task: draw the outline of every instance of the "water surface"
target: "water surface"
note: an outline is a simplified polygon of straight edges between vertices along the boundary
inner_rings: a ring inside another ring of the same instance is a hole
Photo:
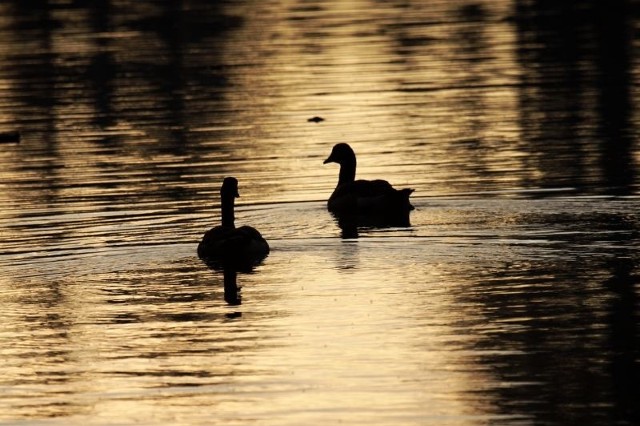
[[[124,0],[77,3],[6,1],[0,7],[0,131],[21,131],[20,144],[1,144],[0,159],[0,309],[4,315],[0,331],[0,421],[9,424],[333,424],[410,425],[633,424],[638,421],[638,206],[636,84],[637,67],[631,35],[637,28],[637,11],[624,1],[603,11],[595,5],[545,7],[530,1],[441,1],[217,2],[131,2]],[[324,205],[338,178],[336,165],[321,165],[335,142],[349,142],[357,152],[360,178],[385,178],[398,187],[415,187],[410,228],[360,229],[348,239]],[[208,269],[194,253],[201,234],[218,221],[218,189],[224,175],[241,181],[236,223],[256,226],[270,242],[273,253],[251,273],[237,273],[241,303],[226,303],[223,271]]]

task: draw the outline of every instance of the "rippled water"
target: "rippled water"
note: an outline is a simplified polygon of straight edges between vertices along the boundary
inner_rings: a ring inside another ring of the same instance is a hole
[[[154,1],[38,2],[18,0],[0,3],[0,133],[20,131],[21,142],[0,144],[0,312],[0,424],[147,424],[270,425],[331,424],[377,425],[576,424],[634,424],[639,421],[638,230],[638,116],[631,106],[636,103],[638,10],[635,4],[556,6],[533,1],[276,1],[256,2]],[[410,228],[360,229],[347,239],[324,205],[338,178],[336,165],[321,165],[335,142],[349,142],[357,152],[360,178],[386,178],[398,187],[415,187]],[[272,254],[250,274],[208,269],[194,253],[202,233],[218,222],[218,189],[224,175],[241,181],[237,223],[255,225],[270,242]],[[241,288],[241,304],[233,303],[233,277]]]

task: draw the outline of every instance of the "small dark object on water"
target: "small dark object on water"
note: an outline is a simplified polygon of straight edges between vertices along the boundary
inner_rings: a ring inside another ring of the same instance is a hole
[[[308,119],[307,121],[310,122],[318,123],[326,120],[322,117],[316,116],[313,117]]]
[[[12,131],[10,132],[0,132],[0,143],[19,143],[21,137],[20,132],[16,131]]]

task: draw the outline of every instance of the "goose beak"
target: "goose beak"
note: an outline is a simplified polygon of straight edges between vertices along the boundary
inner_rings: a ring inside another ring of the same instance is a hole
[[[330,162],[335,162],[335,160],[331,157],[333,156],[329,156],[326,160],[324,160],[323,164],[332,163]]]

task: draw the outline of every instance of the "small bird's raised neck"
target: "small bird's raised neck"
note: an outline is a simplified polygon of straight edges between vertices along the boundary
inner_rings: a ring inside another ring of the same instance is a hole
[[[348,183],[355,181],[356,169],[356,160],[354,155],[353,161],[340,163],[340,168],[338,186],[343,184]]]
[[[221,218],[222,226],[227,227],[234,228],[235,226],[234,206],[236,197],[239,197],[238,188],[238,183],[236,179],[232,177],[228,177],[224,179],[220,192],[221,198]]]

